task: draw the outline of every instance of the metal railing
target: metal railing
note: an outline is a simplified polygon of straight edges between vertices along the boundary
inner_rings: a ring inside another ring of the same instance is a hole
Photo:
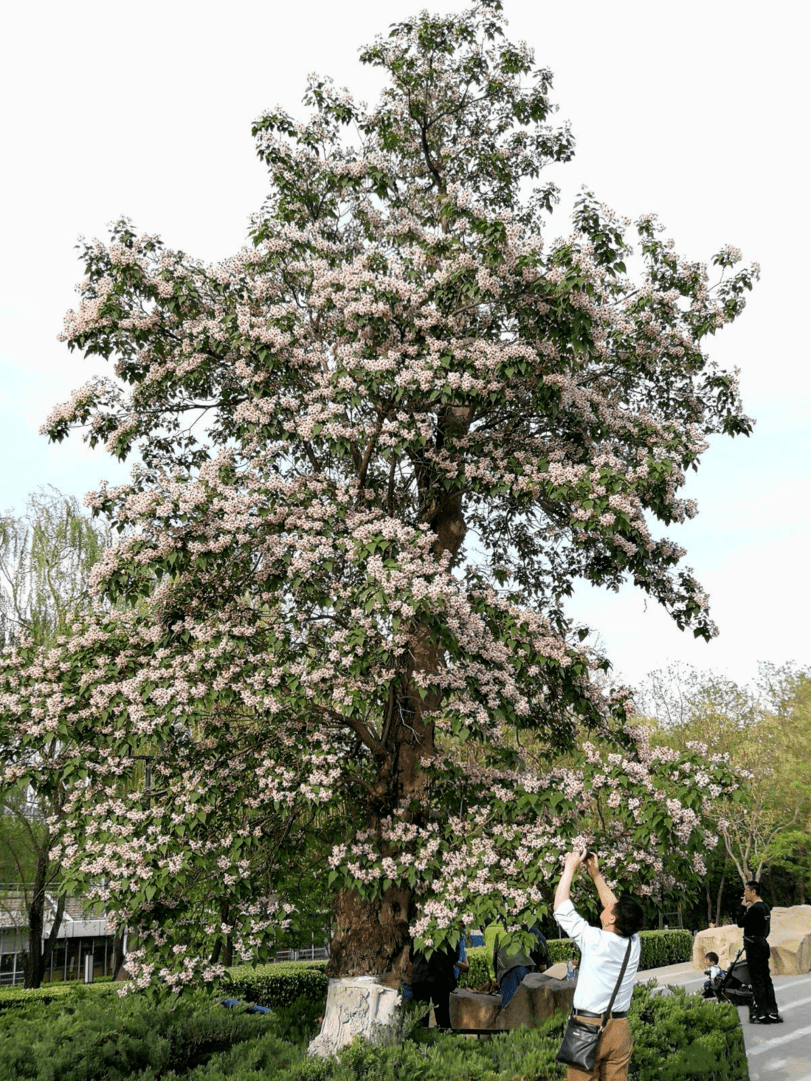
[[[309,960],[323,960],[329,958],[329,950],[325,947],[308,947],[300,949],[295,949],[277,950],[275,957],[275,962]]]

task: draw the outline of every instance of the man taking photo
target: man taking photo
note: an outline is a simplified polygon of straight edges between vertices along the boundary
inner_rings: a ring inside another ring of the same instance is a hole
[[[594,1067],[589,1073],[567,1064],[567,1081],[627,1081],[627,1071],[633,1045],[627,1017],[640,957],[640,942],[638,932],[643,922],[643,909],[633,897],[624,894],[619,900],[602,877],[595,853],[571,852],[566,857],[563,874],[557,888],[554,903],[554,916],[559,925],[580,948],[581,956],[578,980],[573,999],[573,1016],[593,1025],[607,1010],[625,959],[629,938],[631,947],[627,966],[598,1045]],[[600,928],[592,927],[577,913],[570,898],[571,883],[579,866],[585,866],[596,888],[603,908],[600,914]]]

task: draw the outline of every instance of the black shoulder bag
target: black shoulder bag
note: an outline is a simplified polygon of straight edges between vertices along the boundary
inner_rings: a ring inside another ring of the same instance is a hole
[[[613,1005],[627,967],[631,949],[632,941],[629,939],[624,961],[607,1009],[602,1016],[599,1025],[589,1024],[574,1017],[575,1010],[573,1005],[561,1046],[555,1060],[590,1073],[594,1066],[599,1040],[605,1028],[606,1020],[610,1018]]]

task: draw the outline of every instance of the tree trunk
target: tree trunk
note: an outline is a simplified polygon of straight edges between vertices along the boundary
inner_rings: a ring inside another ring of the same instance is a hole
[[[440,692],[421,693],[415,675],[438,673],[444,666],[444,654],[425,625],[417,623],[411,628],[409,668],[390,705],[389,720],[381,725],[382,749],[376,753],[378,774],[367,802],[368,828],[372,829],[395,810],[406,820],[418,823],[422,813],[406,809],[428,806],[428,779],[420,761],[435,755],[433,715],[443,700]],[[397,882],[378,899],[367,902],[352,890],[340,890],[334,906],[335,928],[327,971],[333,977],[377,975],[386,986],[396,987],[409,965],[409,924],[412,917],[412,890]],[[466,534],[461,488],[448,490],[419,462],[415,462],[422,509],[434,536],[433,548],[438,561],[447,552],[455,559]],[[437,416],[437,448],[442,448],[468,432],[473,412],[467,407],[449,406]],[[381,854],[387,855],[381,838]]]
[[[379,975],[386,986],[397,986],[407,964],[409,941],[409,891],[392,886],[379,900],[366,901],[358,897],[356,891],[344,889],[339,892],[334,908],[335,920],[335,933],[332,940],[328,973],[335,976]]]
[[[223,945],[222,938],[218,937],[209,959],[211,965],[215,965],[219,963]],[[220,911],[220,923],[228,922],[229,912],[229,905],[226,901],[222,903]],[[225,961],[226,967],[232,962]]]
[[[803,906],[806,902],[805,895],[805,883],[802,875],[799,879],[799,904]]]
[[[45,893],[48,866],[47,849],[41,849],[38,856],[31,901],[28,912],[28,948],[26,954],[24,968],[24,987],[29,988],[39,988],[42,981],[42,963]]]
[[[65,897],[60,895],[57,902],[57,906],[54,917],[51,929],[43,945],[40,966],[40,983],[42,982],[49,964],[52,953],[58,939],[58,934],[61,927],[65,908]]]
[[[112,981],[118,980],[121,974],[126,954],[124,946],[125,940],[127,934],[126,927],[120,926],[116,931],[113,943],[113,962]]]
[[[726,871],[728,863],[728,856],[725,856],[717,897],[715,921],[716,926],[720,926],[721,922],[721,913],[722,897],[725,880]]]

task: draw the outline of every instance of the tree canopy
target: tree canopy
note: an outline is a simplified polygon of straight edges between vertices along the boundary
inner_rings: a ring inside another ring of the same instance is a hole
[[[514,929],[550,907],[549,883],[565,845],[591,839],[585,827],[594,789],[610,786],[623,826],[605,862],[609,874],[652,895],[659,888],[662,851],[681,852],[684,874],[696,874],[707,842],[696,769],[726,792],[737,783],[722,759],[652,750],[629,721],[627,691],[607,683],[608,660],[584,647],[562,608],[578,576],[612,589],[628,578],[665,607],[680,627],[711,637],[707,597],[674,543],[651,532],[696,512],[679,492],[713,433],[749,434],[734,373],[722,371],[704,352],[705,340],[740,313],[757,268],[735,269],[741,254],[727,246],[707,266],[679,256],[650,214],[637,219],[635,232],[587,191],[579,198],[568,238],[548,239],[555,186],[530,187],[546,164],[572,158],[573,135],[552,123],[551,72],[537,67],[529,46],[508,42],[499,0],[483,0],[459,16],[420,15],[394,26],[360,54],[389,78],[377,106],[367,109],[323,77],[308,79],[305,121],[271,109],[253,127],[271,191],[250,225],[250,245],[215,266],[205,264],[120,220],[107,242],[84,243],[80,307],[65,317],[68,346],[113,364],[54,411],[44,429],[57,441],[76,428],[120,458],[139,450],[131,484],[101,488],[89,501],[125,535],[92,574],[99,613],[49,653],[24,642],[4,658],[2,708],[24,744],[59,735],[74,822],[61,851],[124,919],[139,923],[144,953],[132,961],[141,982],[216,976],[217,941],[235,935],[249,954],[268,943],[291,912],[277,889],[289,839],[316,808],[334,841],[329,859],[337,895],[332,963],[336,974],[389,971],[401,965],[410,935],[431,947],[458,935],[458,924],[498,918]],[[128,791],[124,782],[145,755],[151,762],[151,790]],[[610,754],[581,742],[590,730],[613,742]],[[103,602],[132,602],[129,611],[108,611]],[[554,764],[580,747],[572,768]]]

